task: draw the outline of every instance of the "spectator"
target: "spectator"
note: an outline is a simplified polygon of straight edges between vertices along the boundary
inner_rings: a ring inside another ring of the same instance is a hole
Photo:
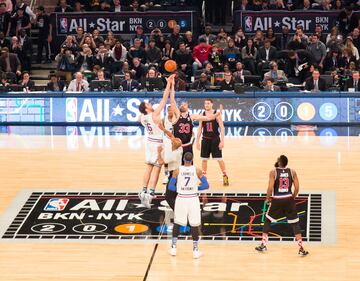
[[[239,60],[241,56],[239,48],[236,47],[233,39],[231,39],[228,41],[228,45],[223,51],[223,55],[224,63],[228,63],[230,68],[231,69],[235,69],[236,61],[238,61]]]
[[[10,12],[7,11],[5,3],[0,3],[0,32],[2,32],[7,36],[9,35],[11,19],[11,15]]]
[[[67,89],[68,92],[80,92],[89,91],[89,83],[83,78],[83,74],[80,72],[76,72],[75,75],[75,79],[72,80],[69,85]]]
[[[127,55],[129,60],[132,61],[135,57],[140,59],[142,64],[146,62],[146,55],[145,51],[143,47],[141,47],[141,42],[139,39],[135,39],[134,42],[134,44],[130,49]]]
[[[94,40],[93,39],[91,34],[88,33],[84,35],[80,43],[80,48],[82,48],[82,45],[85,44],[90,48],[93,53],[95,52],[97,47],[100,47],[100,45],[105,45],[103,44],[99,44],[99,46],[96,46],[96,44]]]
[[[327,87],[326,85],[326,81],[322,78],[321,79],[319,70],[315,69],[312,74],[312,77],[308,78],[305,83],[305,90],[308,91],[316,92],[321,91],[326,91]]]
[[[113,73],[117,73],[121,68],[123,64],[126,60],[128,51],[127,50],[122,44],[120,41],[117,41],[110,53],[113,60],[114,61],[113,65],[112,70]]]
[[[25,15],[23,9],[19,8],[20,9],[17,9],[15,14],[13,15],[11,19],[10,30],[10,35],[13,36],[18,36],[21,29],[25,29],[27,34],[29,35],[30,34],[31,24],[29,16]]]
[[[56,63],[57,61],[57,75],[65,78],[67,82],[71,82],[72,74],[75,70],[76,66],[75,61],[75,57],[71,49],[61,48],[60,52],[55,58]]]
[[[137,0],[133,0],[131,5],[129,6],[130,10],[131,11],[135,12],[139,12],[141,11],[140,8],[139,2]]]
[[[288,52],[288,56],[286,60],[286,67],[285,72],[291,83],[297,84],[303,82],[305,78],[306,73],[309,68],[310,64],[312,63],[311,56],[307,51],[301,50],[296,52],[292,51]]]
[[[284,71],[278,69],[278,64],[274,61],[272,61],[269,66],[270,66],[270,71],[266,72],[264,75],[264,80],[266,80],[270,78],[274,80],[273,82],[275,83],[282,82],[287,82],[288,80],[286,76]]]
[[[150,67],[152,68],[149,68],[145,78],[143,82],[141,83],[146,91],[150,91],[150,92],[162,90],[164,89],[164,83],[159,75],[159,74],[154,67]],[[155,85],[153,84],[151,80],[157,79],[155,78],[160,78]]]
[[[356,65],[357,63],[356,57],[353,54],[353,50],[350,48],[345,48],[343,52],[343,55],[339,61],[339,65],[342,70],[345,70],[350,68],[350,64],[353,63]]]
[[[84,30],[83,27],[79,26],[76,29],[76,33],[74,37],[75,40],[77,44],[81,46],[81,45],[83,42],[85,38]]]
[[[255,46],[254,48],[253,40],[249,38],[247,41],[247,45],[242,49],[242,59],[244,64],[246,68],[250,70],[252,74],[256,74],[255,64],[257,57],[257,50]]]
[[[180,42],[184,40],[181,34],[180,33],[180,27],[179,25],[175,25],[173,29],[173,31],[167,39],[168,39],[170,43],[172,48],[177,49]]]
[[[98,11],[101,12],[110,12],[110,4],[105,1],[101,1],[100,4],[99,8],[98,6]]]
[[[97,71],[95,80],[104,81],[106,80],[105,76],[105,72],[101,69]]]
[[[171,60],[174,59],[175,51],[175,50],[172,46],[170,41],[168,40],[166,40],[164,46],[164,48],[162,50],[162,65],[163,67],[167,60]]]
[[[67,5],[67,1],[65,0],[59,0],[59,3],[57,7],[56,6],[54,12],[57,13],[66,13],[73,12],[73,9],[69,6]]]
[[[138,81],[132,79],[132,74],[129,72],[125,72],[125,77],[124,75],[125,80],[121,82],[121,89],[124,91],[133,92],[133,91],[135,92],[139,90],[140,86]]]
[[[215,36],[217,35],[211,34],[212,30],[211,26],[206,26],[205,29],[205,34],[204,34],[200,36],[199,37],[199,42],[201,38],[202,39],[205,39],[206,44],[211,45],[213,45],[216,41],[217,37]]]
[[[245,73],[243,68],[243,64],[241,62],[237,62],[236,65],[236,70],[237,71],[233,72],[233,78],[235,83],[239,83],[243,84],[245,80],[244,77]]]
[[[317,34],[313,34],[311,38],[311,43],[308,45],[307,50],[313,55],[314,61],[321,69],[323,68],[323,64],[326,56],[326,47],[324,43],[319,40],[320,38],[321,37]]]
[[[327,36],[326,38],[326,42],[327,50],[338,50],[342,49],[343,40],[343,36],[340,34],[339,33],[338,29],[335,25],[334,27],[332,27],[330,32]]]
[[[125,75],[126,72],[130,72],[130,67],[128,62],[126,61],[125,61],[122,66],[120,71],[115,74]]]
[[[105,40],[104,39],[104,44],[107,45],[107,43],[110,47],[110,49],[111,47],[112,49],[115,44],[117,40],[114,36],[113,32],[109,31],[107,34],[107,36]]]
[[[177,51],[175,51],[174,57],[178,67],[181,71],[187,75],[190,75],[191,71],[192,57],[191,51],[187,49],[185,43],[180,41],[179,48]]]
[[[104,43],[104,39],[100,34],[100,33],[98,29],[94,29],[92,33],[92,38],[95,43],[96,47],[100,47],[98,46],[102,43]]]
[[[0,64],[1,71],[5,73],[11,73],[14,78],[13,77],[14,82],[16,80],[16,76],[20,76],[21,74],[21,64],[19,60],[17,55],[9,53],[9,49],[7,47],[3,47],[1,51]]]
[[[333,2],[332,9],[335,10],[342,10],[344,6],[343,5],[343,1],[341,0],[336,0],[334,1]]]
[[[100,68],[104,69],[107,74],[110,74],[112,69],[111,68],[114,60],[113,59],[109,51],[106,49],[104,44],[100,44],[99,49],[98,47],[98,52],[94,59],[94,65],[99,65],[100,67]]]
[[[195,41],[193,39],[193,35],[191,31],[187,31],[185,34],[185,38],[184,40],[186,47],[186,49],[190,50],[192,52],[194,48],[196,45]]]
[[[194,47],[193,54],[193,59],[194,61],[192,66],[193,68],[193,76],[195,76],[198,69],[203,67],[204,63],[208,62],[209,58],[209,55],[211,51],[211,46],[205,43],[207,42],[203,39],[200,39],[198,45]]]
[[[118,12],[125,11],[126,9],[123,5],[122,7],[120,0],[113,0],[113,4],[111,6],[110,11],[113,12]]]
[[[215,71],[221,71],[221,70],[223,66],[223,61],[224,61],[222,52],[219,49],[215,43],[212,47],[211,53],[210,53],[209,57],[209,61],[213,66]],[[238,55],[237,57],[239,57]],[[240,55],[240,52],[239,53]]]
[[[59,78],[56,74],[52,73],[54,74],[50,74],[50,80],[47,84],[47,91],[63,91],[65,87],[65,83],[61,80]]]
[[[304,46],[308,46],[307,45],[309,41],[309,38],[306,34],[305,36],[304,30],[302,25],[298,25],[296,28],[296,33],[299,37],[301,41],[301,42]]]
[[[0,48],[4,48],[5,47],[10,48],[10,43],[9,39],[6,38],[4,32],[0,31]]]
[[[33,21],[36,20],[36,16],[34,12],[31,10],[30,6],[29,6],[22,0],[16,0],[15,11],[15,12],[19,9],[23,10],[25,14],[25,15],[29,17],[29,19]]]
[[[282,31],[282,33],[277,41],[278,44],[277,49],[279,50],[283,50],[287,49],[289,42],[292,40],[290,35],[289,32],[289,28],[287,26],[283,26]]]
[[[148,49],[145,51],[146,55],[146,64],[149,65],[153,65],[157,67],[158,67],[160,63],[162,58],[162,54],[160,49],[157,46],[156,48],[156,43],[154,39],[150,40]]]
[[[241,50],[246,44],[246,38],[243,30],[242,27],[240,27],[235,35],[235,40],[234,38],[235,44],[236,48],[237,47]]]
[[[359,60],[360,56],[359,58],[359,52],[358,50],[353,43],[352,38],[351,36],[348,36],[345,41],[345,45],[344,48],[349,49],[353,50],[352,51],[353,56],[357,59],[355,60]]]
[[[205,73],[201,73],[200,76],[200,78],[194,81],[191,86],[191,90],[194,91],[206,91],[207,88],[210,87],[210,84]]]
[[[353,44],[357,49],[359,52],[360,46],[360,29],[358,28],[356,28],[352,31],[351,36]]]
[[[248,0],[241,0],[241,3],[239,7],[238,6],[238,10],[246,11],[253,10],[253,7],[250,5]]]
[[[147,71],[147,70],[144,64],[142,64],[139,58],[135,57],[132,61],[133,67],[132,71],[133,75],[133,78],[139,82],[143,81],[144,77],[145,78]]]
[[[281,91],[280,87],[276,85],[274,85],[274,79],[272,78],[268,78],[265,80],[265,84],[264,91],[268,92],[272,92],[277,91],[275,92]]]
[[[146,49],[148,48],[149,38],[148,36],[144,35],[144,31],[142,26],[138,25],[136,28],[136,32],[135,36],[131,39],[130,44],[133,45],[134,45],[134,40],[137,39],[140,41],[141,45],[141,47]]]
[[[212,77],[214,73],[214,69],[212,64],[209,62],[208,61],[205,65],[203,70],[202,73],[204,73],[208,76],[206,77]]]
[[[287,48],[290,50],[293,50],[306,49],[307,45],[307,43],[303,43],[300,36],[298,32],[295,32],[295,33],[292,39],[289,43]]]
[[[265,38],[263,32],[261,30],[257,30],[255,33],[255,35],[253,39],[254,48],[255,46],[258,50],[261,46],[263,46]]]
[[[353,91],[357,92],[360,91],[360,76],[359,71],[353,71],[352,73],[352,77],[346,81],[345,87],[345,91]]]
[[[183,79],[178,71],[176,71],[175,74],[176,74],[175,79],[175,91],[186,91],[186,84],[185,80],[187,79]]]
[[[76,58],[76,67],[77,71],[83,72],[86,71],[91,71],[93,68],[94,63],[94,59],[92,51],[87,44],[83,44],[82,47],[82,52],[81,50]]]
[[[13,4],[12,0],[0,0],[0,5],[2,4],[6,5],[4,6],[6,11],[7,12],[10,14],[13,12]]]
[[[303,3],[299,5],[299,9],[305,10],[305,11],[313,9],[312,8],[311,1],[309,0],[303,0]],[[299,1],[300,3],[302,2],[300,1]]]
[[[43,6],[39,6],[37,10],[37,13],[36,24],[39,30],[39,32],[37,44],[38,45],[37,52],[37,63],[41,63],[42,61],[42,57],[43,49],[45,49],[45,63],[51,63],[50,54],[51,56],[50,44],[52,40],[52,27],[49,16],[45,13],[45,10]]]
[[[24,90],[25,92],[34,90],[35,85],[34,81],[30,80],[30,75],[26,70],[22,75],[22,79],[19,83],[19,84]]]
[[[234,91],[234,86],[235,82],[234,82],[232,73],[230,72],[226,72],[224,75],[224,79],[221,81],[220,86],[221,91]]]
[[[215,44],[217,45],[219,49],[225,49],[228,45],[228,39],[229,39],[226,32],[222,29],[220,29],[220,31],[217,36],[217,39]]]
[[[162,49],[164,44],[164,37],[160,29],[158,28],[154,28],[156,29],[153,29],[150,36],[150,40],[155,40],[156,44],[156,46],[160,49]]]
[[[79,13],[85,12],[84,8],[80,2],[78,1],[76,1],[74,5],[74,12]]]
[[[275,47],[271,45],[271,41],[267,39],[266,39],[263,46],[258,49],[258,53],[257,58],[259,62],[258,65],[258,73],[261,74],[266,70],[269,69],[269,63],[274,60],[275,60],[277,55],[277,51]]]
[[[62,49],[71,50],[71,51],[75,56],[79,50],[79,46],[76,42],[73,36],[69,35],[67,35],[65,40],[62,44],[61,47]]]
[[[335,69],[339,69],[340,66],[339,61],[339,51],[337,50],[331,50],[327,55],[324,62],[324,71],[330,71]]]
[[[358,26],[358,17],[354,12],[352,7],[351,6],[347,6],[342,12],[341,11],[338,17],[339,27],[339,29],[342,35],[345,37],[356,27]]]
[[[264,44],[266,40],[269,40],[271,45],[276,48],[278,43],[277,44],[277,39],[273,30],[270,26],[267,31],[264,39]]]

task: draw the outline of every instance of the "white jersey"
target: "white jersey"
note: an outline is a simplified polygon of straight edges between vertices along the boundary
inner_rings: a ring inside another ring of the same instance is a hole
[[[151,113],[146,115],[142,114],[140,120],[142,125],[144,126],[147,133],[148,139],[148,141],[153,142],[158,142],[162,143],[163,139],[163,133],[162,131],[157,124],[156,125],[153,119],[153,114]]]
[[[179,173],[177,179],[177,193],[181,195],[185,195],[196,194],[198,191],[198,186],[199,180],[197,174],[196,167],[194,166],[180,166],[179,171]]]

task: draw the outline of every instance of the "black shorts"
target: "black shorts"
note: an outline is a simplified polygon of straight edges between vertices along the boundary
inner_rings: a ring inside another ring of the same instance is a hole
[[[287,218],[288,223],[295,223],[299,222],[295,201],[293,197],[288,197],[290,198],[278,199],[274,199],[272,200],[270,205],[266,214],[266,217],[272,222],[274,222],[278,220],[283,218]]]
[[[220,139],[219,137],[211,139],[205,138],[203,138],[201,144],[201,158],[204,159],[210,159],[210,153],[213,159],[221,160],[222,158],[222,151],[219,149]]]

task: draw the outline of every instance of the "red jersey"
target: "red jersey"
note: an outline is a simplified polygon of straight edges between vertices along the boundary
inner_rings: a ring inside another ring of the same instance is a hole
[[[193,56],[194,60],[197,59],[202,63],[206,61],[208,61],[209,55],[211,51],[212,47],[211,45],[205,45],[205,47],[200,47],[202,46],[198,45],[194,47],[193,52]]]

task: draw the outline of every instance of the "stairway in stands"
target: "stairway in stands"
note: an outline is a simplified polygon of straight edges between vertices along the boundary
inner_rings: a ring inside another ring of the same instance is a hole
[[[34,28],[36,29],[32,29],[31,35],[33,44],[33,48],[32,67],[31,76],[35,83],[35,85],[40,85],[38,86],[46,85],[49,80],[49,75],[50,71],[54,71],[56,68],[56,63],[54,62],[50,64],[36,64],[37,47],[38,33],[38,29]],[[52,13],[57,4],[58,0],[34,0],[31,5],[32,9],[36,14],[36,8],[40,6],[44,6],[48,14]]]

